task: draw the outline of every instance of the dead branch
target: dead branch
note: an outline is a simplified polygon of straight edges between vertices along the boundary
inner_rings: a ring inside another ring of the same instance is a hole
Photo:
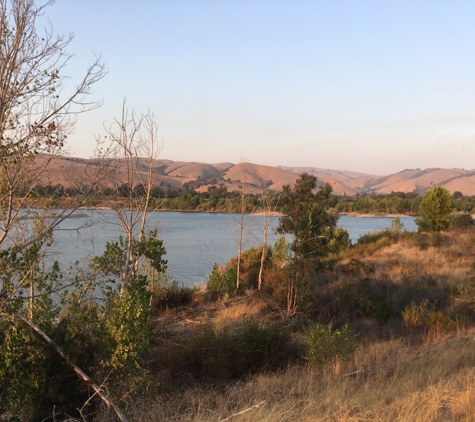
[[[93,380],[68,358],[60,346],[57,344],[45,333],[35,324],[20,313],[15,312],[14,316],[25,323],[33,330],[37,333],[60,354],[62,358],[66,361],[81,378],[90,385],[98,396],[105,402],[108,407],[112,408],[121,422],[129,422],[125,416],[122,412],[111,400],[97,384],[95,384]]]
[[[261,406],[266,402],[264,401],[263,401],[259,403],[246,409],[232,415],[224,419],[222,419],[218,422],[226,422],[249,411],[253,409],[259,408]]]

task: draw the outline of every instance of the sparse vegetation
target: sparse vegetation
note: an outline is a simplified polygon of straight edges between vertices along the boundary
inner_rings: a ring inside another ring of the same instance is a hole
[[[290,319],[286,317],[285,301],[279,299],[276,276],[285,259],[280,242],[270,252],[271,261],[264,272],[264,289],[221,301],[209,301],[203,293],[196,293],[190,306],[164,312],[156,319],[157,329],[148,358],[159,386],[154,389],[157,398],[138,401],[132,413],[137,419],[166,420],[174,417],[184,421],[205,421],[215,412],[223,419],[245,409],[251,409],[236,420],[278,420],[359,421],[394,420],[439,421],[441,413],[449,420],[470,420],[473,411],[475,350],[473,344],[475,316],[474,293],[475,266],[473,262],[475,232],[466,229],[430,234],[404,232],[392,229],[363,238],[357,244],[326,258],[318,271],[310,274],[314,290],[306,297],[299,313]],[[168,403],[179,391],[184,393],[183,399]],[[314,370],[305,369],[308,363]]]
[[[436,186],[421,196],[400,193],[337,199],[328,183],[317,190],[316,177],[305,173],[280,193],[244,194],[244,180],[231,180],[242,192],[229,192],[212,169],[199,181],[189,181],[180,189],[157,185],[155,175],[164,173],[163,165],[155,168],[158,154],[157,125],[151,112],[141,116],[123,106],[122,115],[107,132],[111,145],[99,151],[89,184],[41,186],[42,175],[63,150],[67,135],[73,131],[76,114],[100,105],[85,99],[94,84],[106,74],[103,65],[96,59],[69,97],[64,97],[62,72],[70,57],[64,51],[72,38],[54,38],[49,28],[38,36],[34,22],[53,1],[35,7],[34,1],[16,0],[2,3],[0,61],[2,78],[0,129],[0,421],[73,421],[157,420],[203,421],[207,420],[378,421],[472,420],[475,409],[475,229],[468,214],[453,216],[453,210],[471,212],[472,199]],[[205,288],[189,288],[167,278],[164,246],[156,231],[147,228],[150,207],[202,211],[241,211],[239,254],[223,268],[215,265]],[[124,235],[106,244],[104,252],[81,267],[77,263],[66,270],[45,260],[55,227],[79,206],[107,205],[114,210]],[[386,230],[362,236],[354,246],[331,211],[420,213],[419,233],[406,232],[399,218]],[[293,236],[290,245],[282,236],[273,247],[266,245],[242,251],[243,213],[262,210],[283,212],[277,232]],[[268,188],[275,182],[262,178],[247,186]],[[211,183],[206,192],[193,191]],[[30,206],[38,206],[38,211],[24,211]],[[58,213],[54,207],[71,206]]]

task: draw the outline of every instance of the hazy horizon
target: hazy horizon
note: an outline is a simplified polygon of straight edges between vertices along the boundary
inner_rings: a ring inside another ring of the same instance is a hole
[[[344,1],[340,2],[286,1],[147,1],[132,3],[121,0],[102,2],[62,0],[46,10],[45,21],[50,18],[55,34],[76,34],[68,50],[76,55],[64,71],[75,83],[96,54],[101,54],[109,69],[109,74],[95,88],[95,98],[104,98],[104,107],[80,116],[75,133],[67,140],[73,156],[88,158],[92,154],[95,136],[105,133],[103,127],[120,114],[123,97],[128,96],[128,105],[139,111],[152,110],[156,115],[164,145],[162,158],[177,161],[192,161],[213,163],[246,161],[270,166],[313,167],[384,175],[410,168],[473,168],[475,125],[475,57],[473,53],[475,3],[467,1],[441,2],[412,2]]]

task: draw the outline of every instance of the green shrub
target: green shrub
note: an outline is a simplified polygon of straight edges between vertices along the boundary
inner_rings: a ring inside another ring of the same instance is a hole
[[[164,282],[153,286],[151,303],[153,311],[157,312],[189,305],[192,301],[196,288],[182,285],[179,285],[176,280],[169,282],[167,280]]]
[[[449,227],[451,220],[451,216],[454,206],[450,192],[446,189],[439,186],[435,186],[427,191],[424,195],[418,210],[420,217],[415,219],[415,222],[418,226],[418,230],[422,232],[428,232],[445,230]]]
[[[431,246],[437,248],[441,246],[443,242],[446,238],[446,236],[444,236],[440,233],[439,232],[435,232],[430,235]]]
[[[399,217],[395,217],[391,223],[391,225],[390,230],[397,233],[403,232],[405,229],[404,225],[400,218]]]
[[[428,311],[423,322],[428,330],[429,334],[433,333],[436,337],[442,333],[450,332],[454,330],[456,326],[456,322],[442,312],[440,311]]]
[[[321,368],[328,362],[337,358],[341,358],[353,353],[357,349],[356,336],[353,331],[348,325],[344,325],[341,329],[332,331],[332,324],[325,326],[317,323],[307,328],[306,332],[308,336],[306,341],[308,345],[308,349],[304,358],[309,366]]]
[[[398,288],[392,283],[385,286],[386,293],[384,293],[381,284],[368,278],[363,278],[357,283],[346,284],[343,288],[343,292],[346,304],[353,308],[356,313],[374,317],[380,325],[384,325],[395,313],[393,304],[386,296],[390,290],[395,290]]]
[[[411,332],[416,332],[422,328],[424,322],[424,318],[426,310],[427,301],[424,301],[421,305],[417,305],[413,302],[409,305],[404,308],[402,312],[403,321],[407,330]]]
[[[232,267],[228,269],[221,275],[219,264],[215,264],[209,277],[207,285],[207,289],[213,299],[221,299],[227,295],[231,295],[236,289],[237,271],[237,267]]]
[[[473,220],[471,214],[460,214],[462,215],[457,215],[452,217],[450,224],[450,228],[452,229],[456,229],[467,228],[473,225]]]
[[[390,234],[386,230],[384,231],[377,231],[363,235],[358,239],[357,244],[362,245],[366,245],[370,244],[375,243],[386,237],[389,237]]]

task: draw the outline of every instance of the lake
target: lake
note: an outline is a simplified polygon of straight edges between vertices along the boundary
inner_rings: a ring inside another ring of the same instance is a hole
[[[159,228],[159,238],[163,239],[168,254],[163,258],[167,259],[170,277],[186,285],[193,285],[206,280],[215,262],[223,265],[237,255],[237,241],[240,215],[223,213],[162,212],[152,213],[149,228],[155,227]],[[106,242],[116,241],[122,232],[115,215],[112,211],[94,210],[80,210],[84,217],[66,219],[59,227],[54,236],[53,255],[65,267],[76,261],[84,262],[89,255],[98,255],[102,253]],[[353,244],[362,235],[390,227],[394,218],[384,217],[355,217],[341,216],[337,224],[348,230]],[[243,249],[262,244],[262,229],[264,218],[260,216],[246,215],[245,220]],[[279,236],[274,231],[278,224],[279,217],[273,217],[268,234],[268,244],[273,244]],[[406,230],[415,231],[417,228],[412,217],[402,217],[402,221]]]

